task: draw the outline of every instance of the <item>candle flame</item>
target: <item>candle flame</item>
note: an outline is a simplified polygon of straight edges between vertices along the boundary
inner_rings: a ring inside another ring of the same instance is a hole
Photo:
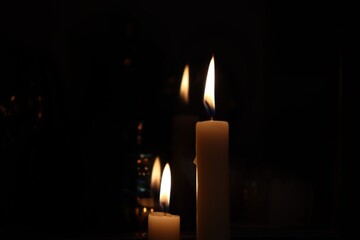
[[[171,182],[171,175],[169,163],[166,163],[165,167],[164,168],[161,180],[160,193],[160,204],[163,205],[163,204],[167,207],[169,207],[170,201]]]
[[[180,98],[186,105],[189,101],[189,67],[187,63],[184,69],[181,83],[180,88]]]
[[[157,157],[156,158],[153,165],[151,177],[151,186],[152,190],[153,190],[158,192],[160,187],[161,171],[161,166],[160,159],[161,158]]]
[[[215,72],[214,55],[213,55],[209,65],[205,86],[204,97],[204,99],[203,99],[206,110],[212,119],[215,114]]]

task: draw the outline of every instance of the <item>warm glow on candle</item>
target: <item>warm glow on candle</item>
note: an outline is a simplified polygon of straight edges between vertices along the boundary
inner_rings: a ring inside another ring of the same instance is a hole
[[[187,65],[186,64],[183,74],[180,89],[180,98],[182,101],[183,102],[187,104],[189,101],[189,66]]]
[[[157,191],[158,192],[160,187],[161,171],[161,165],[159,157],[156,157],[156,158],[153,165],[151,177],[151,187],[153,191]]]
[[[207,111],[211,118],[212,116],[213,118],[215,111],[215,70],[214,61],[214,57],[213,55],[209,65],[209,66],[206,80],[204,93],[204,97],[203,101]]]
[[[161,180],[160,193],[160,204],[163,205],[163,204],[167,207],[169,206],[170,202],[171,181],[170,165],[167,163],[164,168]]]

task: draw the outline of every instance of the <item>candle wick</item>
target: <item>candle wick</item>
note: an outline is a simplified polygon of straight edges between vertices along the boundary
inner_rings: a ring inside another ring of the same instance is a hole
[[[166,205],[163,201],[161,204],[163,208],[164,212],[163,211],[165,217],[166,213]]]
[[[215,114],[215,108],[212,108],[208,101],[204,100],[204,102],[203,102],[205,106],[205,108],[207,112],[211,119],[212,121]]]

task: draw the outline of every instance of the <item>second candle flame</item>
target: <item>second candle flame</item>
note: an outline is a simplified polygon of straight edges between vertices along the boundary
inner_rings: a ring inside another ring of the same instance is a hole
[[[204,95],[203,101],[206,109],[211,119],[214,117],[215,113],[215,72],[214,59],[214,55],[213,55],[209,65],[205,86]]]
[[[184,69],[184,70],[180,87],[180,99],[181,99],[183,103],[188,104],[189,100],[189,67],[187,63]]]
[[[159,157],[156,157],[156,158],[153,165],[151,177],[151,187],[153,191],[159,192],[160,185],[161,173],[161,165]]]

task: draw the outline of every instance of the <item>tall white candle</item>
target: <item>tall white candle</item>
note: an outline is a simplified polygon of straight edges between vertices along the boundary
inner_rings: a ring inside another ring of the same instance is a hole
[[[196,127],[196,168],[197,190],[197,240],[215,240],[222,239],[226,240],[230,239],[229,199],[229,173],[228,150],[228,142],[229,126],[227,121],[216,121],[212,119],[215,111],[215,78],[214,55],[210,63],[207,76],[204,95],[204,103],[211,116],[211,120],[207,121],[197,122]]]
[[[154,212],[149,214],[148,221],[148,240],[180,240],[180,216],[164,212]],[[161,181],[160,192],[160,204],[168,208],[170,201],[171,181],[171,177],[170,168],[169,164],[167,163],[164,168]]]

